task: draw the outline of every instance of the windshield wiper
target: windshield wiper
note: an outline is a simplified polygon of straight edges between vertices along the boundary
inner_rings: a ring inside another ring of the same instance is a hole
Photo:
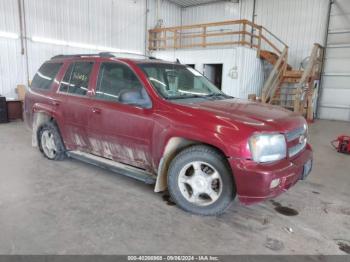
[[[178,96],[174,96],[165,98],[169,100],[181,99],[196,98],[205,98],[208,96],[204,95],[205,96],[201,95],[182,95]]]
[[[221,93],[215,93],[207,95],[204,97],[223,97],[228,98],[232,98],[234,97]]]

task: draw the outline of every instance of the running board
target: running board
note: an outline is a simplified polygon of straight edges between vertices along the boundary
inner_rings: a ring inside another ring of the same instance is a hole
[[[81,161],[103,168],[125,176],[133,178],[143,182],[147,184],[155,184],[156,180],[156,176],[150,173],[140,169],[127,165],[117,162],[101,157],[91,154],[79,151],[70,151],[66,152],[68,156]]]

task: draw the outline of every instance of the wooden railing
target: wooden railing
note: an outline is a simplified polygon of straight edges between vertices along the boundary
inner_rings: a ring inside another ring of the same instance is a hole
[[[288,47],[285,47],[285,48],[282,53],[279,57],[272,70],[264,84],[262,91],[262,95],[261,99],[263,103],[269,103],[271,104],[276,91],[280,86],[283,80],[284,75],[288,67]]]
[[[322,46],[318,44],[314,44],[308,63],[302,75],[300,80],[296,86],[296,93],[294,101],[294,112],[299,112],[304,115],[304,109],[307,104],[307,110],[306,115],[307,119],[312,119],[313,110],[312,103],[314,84],[315,80],[320,79],[321,70],[323,57],[323,51],[324,51]]]
[[[156,28],[149,31],[149,43],[148,47],[150,51],[175,49],[196,48],[231,46],[248,46],[257,49],[259,55],[261,50],[266,50],[271,51],[279,55],[283,53],[287,45],[277,37],[264,27],[253,23],[247,20],[233,20],[229,21],[210,23],[161,28]]]

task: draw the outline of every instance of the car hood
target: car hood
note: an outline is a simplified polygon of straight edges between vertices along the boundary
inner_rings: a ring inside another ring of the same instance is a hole
[[[211,113],[217,118],[228,121],[232,121],[246,125],[248,125],[259,130],[275,131],[284,132],[302,126],[305,122],[304,118],[299,115],[292,112],[281,107],[277,106],[244,100],[233,98],[235,99],[215,100],[209,100],[201,102],[181,104],[194,109]]]

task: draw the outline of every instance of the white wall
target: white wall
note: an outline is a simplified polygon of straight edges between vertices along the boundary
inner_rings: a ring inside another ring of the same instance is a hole
[[[185,8],[182,11],[182,24],[185,25],[215,22],[229,20],[236,20],[240,18],[240,3],[224,2],[218,2],[220,3],[209,4],[201,6],[197,6]]]
[[[256,0],[255,11],[255,23],[265,26],[269,30],[277,36],[289,46],[289,61],[292,66],[299,68],[301,60],[310,55],[313,43],[319,43],[324,46],[324,39],[326,31],[328,4],[329,0]],[[202,23],[241,19],[245,19],[252,20],[254,0],[242,0],[238,3],[222,2],[195,7],[191,7],[183,9],[182,14],[182,24],[185,25],[197,23]]]
[[[23,83],[25,80],[25,75],[22,73],[25,72],[24,61],[21,54],[20,43],[18,39],[15,39],[0,37],[0,95],[9,96],[14,96],[14,86],[18,83]],[[0,32],[7,32],[18,33],[19,29],[19,22],[17,5],[17,1],[8,1],[0,0]]]
[[[178,6],[168,1],[164,0],[160,0],[160,4],[158,12],[157,11],[158,6],[157,4],[157,0],[148,0],[148,7],[149,11],[148,18],[148,28],[154,28],[157,24],[157,19],[162,19],[163,21],[163,27],[166,27],[177,26],[181,25],[181,8]],[[157,13],[158,15],[160,17],[157,17]]]
[[[325,59],[324,70],[321,82],[321,95],[319,101],[318,117],[326,119],[350,121],[350,0],[336,0],[332,6],[330,15],[329,32],[326,51],[325,52]]]
[[[153,28],[156,24],[156,0],[105,0],[101,1],[95,0],[24,0],[27,34],[29,79],[31,79],[40,65],[46,60],[55,55],[59,54],[82,53],[93,53],[117,49],[133,52],[144,53],[146,49],[146,14],[147,16],[147,28]],[[10,32],[20,35],[19,16],[17,1],[0,0],[0,94],[12,98],[16,97],[15,91],[16,84],[27,84],[26,63],[26,56],[21,55],[20,40],[1,37],[1,32]],[[172,26],[181,24],[181,8],[164,0],[160,0],[159,16],[164,22],[164,26]],[[32,37],[45,39],[46,43],[32,41]],[[52,44],[54,42],[61,44]]]
[[[256,57],[256,51],[245,47],[235,47],[237,48],[223,49],[207,49],[203,50],[199,49],[193,50],[184,50],[162,51],[154,52],[154,55],[165,60],[172,61],[179,59],[182,64],[195,64],[195,67],[199,72],[204,73],[203,64],[223,64],[222,83],[222,91],[229,95],[240,98],[247,99],[249,93],[255,93],[259,95],[264,81],[264,72],[261,60]]]
[[[28,52],[29,78],[32,79],[33,75],[42,62],[57,54],[98,52],[96,46],[133,51],[144,53],[146,46],[146,13],[147,15],[147,28],[153,28],[156,24],[158,18],[163,19],[163,26],[174,26],[184,24],[200,23],[244,18],[251,19],[253,0],[242,0],[238,3],[219,3],[183,9],[165,0],[160,0],[160,9],[157,13],[157,0],[105,0],[101,1],[93,0],[25,0],[28,40]],[[293,66],[299,66],[300,61],[310,53],[313,42],[323,43],[328,0],[256,0],[256,22],[265,26],[290,45],[290,58]],[[26,84],[26,63],[25,56],[21,55],[20,40],[0,37],[0,94],[10,97],[16,97],[14,90],[16,85],[22,83]],[[17,1],[0,0],[0,32],[11,32],[19,35],[19,22]],[[84,46],[86,48],[55,45],[48,43],[38,43],[31,40],[33,36],[59,40],[75,44],[93,45],[94,47]]]
[[[255,15],[255,23],[262,25],[272,32],[282,40],[289,46],[289,63],[293,66],[299,68],[300,63],[303,59],[311,54],[312,47],[313,43],[319,43],[323,46],[326,32],[327,16],[328,6],[329,0],[256,0]],[[253,0],[243,0],[241,3],[241,17],[247,19],[251,20],[253,13]]]

